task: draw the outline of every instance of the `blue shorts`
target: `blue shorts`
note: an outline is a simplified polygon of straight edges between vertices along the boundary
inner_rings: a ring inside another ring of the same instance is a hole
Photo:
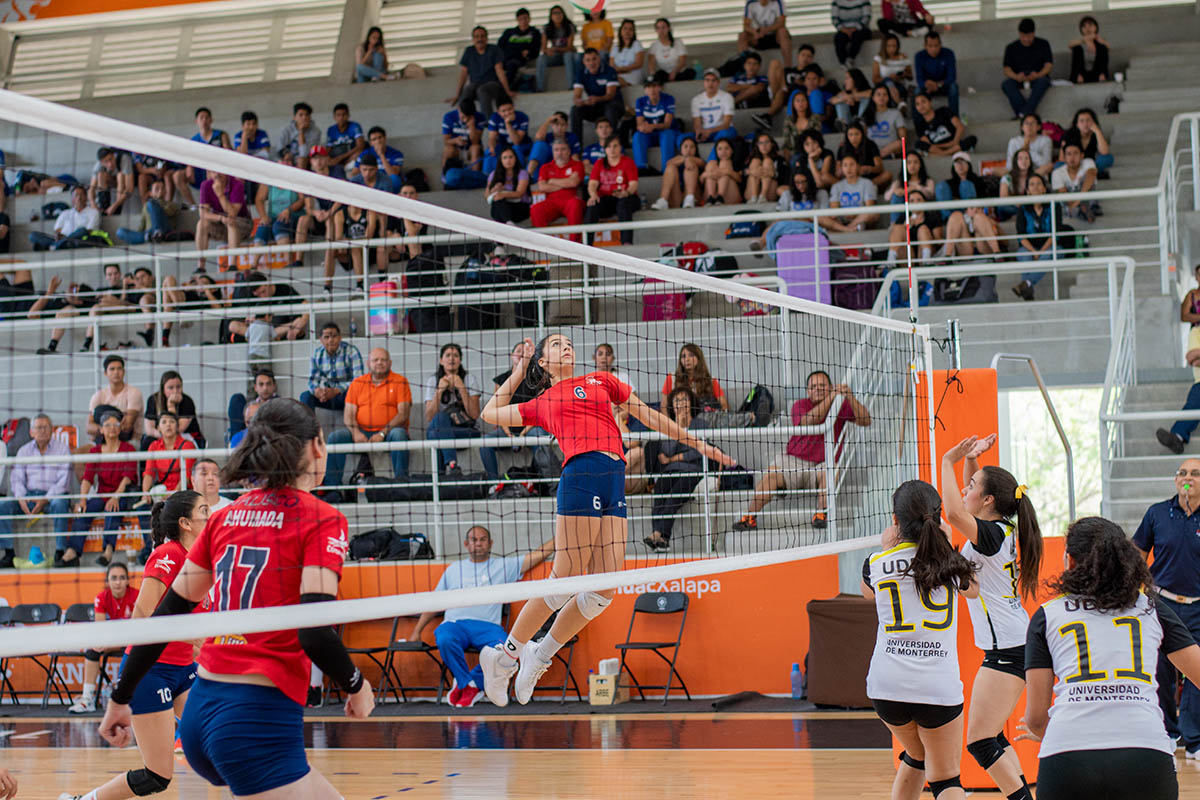
[[[602,517],[607,516],[626,518],[626,507],[624,487],[625,477],[625,462],[600,452],[592,451],[573,456],[564,466],[560,478],[557,493],[557,514],[563,516]]]
[[[188,763],[196,773],[215,786],[228,786],[234,796],[253,795],[293,783],[308,774],[303,729],[303,707],[274,687],[219,682],[199,678],[189,698],[179,729],[179,734]]]
[[[138,684],[130,703],[131,712],[135,715],[148,714],[173,709],[175,700],[191,688],[196,678],[196,665],[171,665],[156,663]],[[123,672],[125,661],[124,655],[119,669]]]

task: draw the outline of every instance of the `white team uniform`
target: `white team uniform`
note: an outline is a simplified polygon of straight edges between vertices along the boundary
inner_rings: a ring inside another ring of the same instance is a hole
[[[934,590],[926,603],[911,577],[903,574],[916,550],[915,543],[904,543],[885,551],[871,555],[864,566],[863,578],[873,590],[879,623],[867,680],[867,696],[872,699],[945,706],[963,704],[963,692],[956,647],[957,632],[956,593],[945,587]]]
[[[968,541],[962,548],[962,555],[978,567],[977,578],[980,589],[978,598],[967,598],[967,607],[971,619],[976,646],[985,651],[1023,646],[1026,640],[1029,618],[1020,601],[1018,589],[1018,566],[1016,552],[1016,537],[1011,523],[977,520],[979,527],[979,544],[975,545]]]

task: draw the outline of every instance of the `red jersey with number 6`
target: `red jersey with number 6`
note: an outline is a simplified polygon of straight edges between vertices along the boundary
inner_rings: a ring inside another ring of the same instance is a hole
[[[339,577],[348,546],[346,517],[332,506],[304,491],[285,488],[253,490],[211,516],[205,529],[189,551],[188,559],[213,575],[212,606],[217,611],[299,605],[302,569],[307,566],[332,569]],[[267,677],[279,690],[298,703],[304,704],[310,676],[310,660],[303,651],[294,627],[272,632],[217,636],[205,641],[198,663],[211,673],[230,675],[258,674]]]
[[[154,549],[147,561],[143,574],[143,589],[147,579],[152,578],[159,580],[169,589],[175,578],[179,573],[188,557],[188,552],[179,541],[167,541]],[[194,648],[192,642],[182,641],[169,643],[158,659],[158,663],[181,666],[194,664]]]
[[[524,425],[539,425],[556,437],[564,455],[564,464],[577,454],[595,451],[607,452],[623,457],[624,449],[619,428],[613,415],[611,404],[621,404],[627,401],[631,393],[631,388],[607,372],[595,372],[584,376],[561,381],[532,400],[519,404],[518,408]]]

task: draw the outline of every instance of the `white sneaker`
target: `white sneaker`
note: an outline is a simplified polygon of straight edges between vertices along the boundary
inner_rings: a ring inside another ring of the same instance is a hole
[[[693,194],[689,194],[684,197],[682,204],[682,208],[695,208],[695,199]]]
[[[514,689],[515,697],[520,704],[524,705],[530,702],[537,684],[548,669],[551,664],[551,660],[542,660],[539,653],[535,648],[527,647],[520,662]]]
[[[510,678],[518,671],[518,664],[514,663],[510,666],[505,666],[502,662],[502,657],[506,655],[503,650],[501,645],[484,648],[480,653],[479,662],[484,675],[484,691],[490,701],[499,708],[507,705],[509,701],[508,691]]]
[[[1188,750],[1184,752],[1187,759],[1194,760],[1200,759],[1200,750]]]
[[[666,210],[669,208],[669,204],[666,198],[659,197],[661,198],[657,199],[651,207],[653,210],[660,211]]]
[[[63,793],[59,795],[58,800],[80,800],[81,796],[77,796],[67,793]]]
[[[79,714],[90,713],[96,711],[96,706],[95,695],[88,697],[82,697],[78,700],[68,709],[68,713],[73,714]]]

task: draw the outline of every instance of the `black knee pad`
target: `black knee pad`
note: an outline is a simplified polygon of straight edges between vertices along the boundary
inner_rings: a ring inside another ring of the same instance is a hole
[[[101,653],[93,649],[88,649],[84,651],[84,656],[87,661],[99,662],[101,657]]]
[[[966,744],[966,750],[985,771],[1003,756],[1005,747],[1001,745],[996,737],[985,738]]]
[[[924,761],[917,760],[908,754],[907,751],[902,751],[898,759],[912,768],[920,771],[924,771],[925,767]]]
[[[170,778],[163,777],[148,769],[143,768],[136,770],[130,770],[127,774],[127,782],[132,792],[137,796],[145,796],[155,794],[166,790],[171,782]]]
[[[1009,748],[1011,744],[1006,738],[1002,732],[997,734],[996,739],[997,743],[1002,750]]]
[[[956,775],[952,778],[936,781],[929,781],[929,788],[934,798],[937,798],[940,794],[948,789],[955,788],[962,788],[960,777]]]

